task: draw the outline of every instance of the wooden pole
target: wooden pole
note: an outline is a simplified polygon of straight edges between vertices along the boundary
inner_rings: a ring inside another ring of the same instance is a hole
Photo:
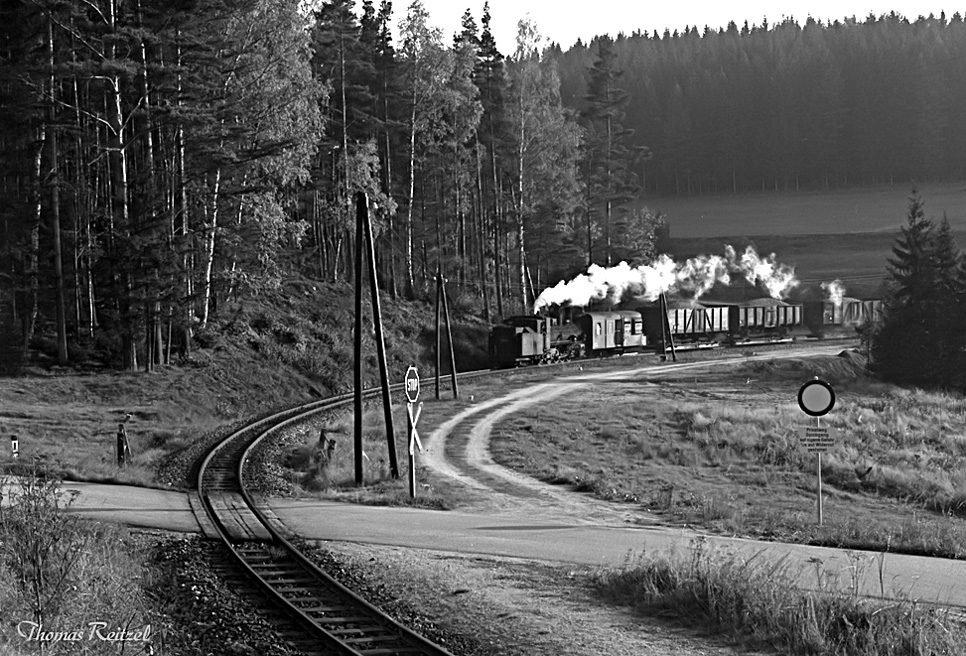
[[[436,296],[435,319],[435,397],[438,401],[440,397],[441,338],[440,328],[441,322],[441,298],[442,294],[441,273],[438,266],[436,276]]]
[[[665,338],[664,355],[666,360],[667,344],[670,344],[672,360],[676,362],[676,352],[673,339],[673,335],[670,326],[668,316],[668,308],[666,296],[663,292],[660,296],[660,307],[662,318],[662,330]]]
[[[667,318],[664,295],[663,294],[658,298],[659,311],[661,318],[662,342],[662,354],[661,358],[663,362],[667,357],[667,339],[669,331],[669,323]]]
[[[448,345],[451,374],[451,383],[454,399],[459,399],[459,394],[456,371],[455,356],[450,317],[445,288],[445,281],[441,276],[439,279],[439,286],[444,314]]]
[[[399,477],[397,456],[395,448],[388,368],[381,315],[381,304],[379,295],[374,242],[372,231],[371,219],[367,210],[365,214],[364,226],[368,257],[368,272],[378,359],[379,363],[383,405],[387,437],[388,452],[391,476],[395,479]],[[364,193],[359,192],[357,199],[358,204],[367,206],[367,199]]]
[[[354,336],[354,455],[355,483],[359,485],[364,485],[363,451],[362,352],[362,329],[363,257],[364,223],[368,213],[364,194],[358,194],[357,199],[355,266],[355,313]]]

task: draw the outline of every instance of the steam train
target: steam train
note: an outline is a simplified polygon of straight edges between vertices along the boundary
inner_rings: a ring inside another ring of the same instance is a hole
[[[882,301],[843,298],[836,303],[830,300],[789,303],[772,299],[759,299],[737,303],[700,302],[689,300],[668,301],[665,306],[650,304],[632,310],[592,311],[555,317],[547,315],[514,316],[492,327],[489,338],[489,355],[493,368],[507,368],[524,364],[545,363],[587,357],[596,357],[651,350],[663,350],[670,342],[685,347],[694,347],[789,339],[852,336],[863,327],[881,321]]]

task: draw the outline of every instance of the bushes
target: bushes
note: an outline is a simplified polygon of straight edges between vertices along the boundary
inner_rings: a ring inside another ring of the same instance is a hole
[[[73,499],[62,491],[58,481],[41,477],[33,473],[16,480],[1,480],[7,498],[0,508],[0,621],[15,630],[0,634],[0,653],[30,653],[52,648],[50,644],[22,637],[38,626],[45,632],[76,632],[77,641],[90,654],[117,654],[125,646],[124,642],[104,642],[91,634],[95,623],[104,623],[100,630],[105,634],[112,631],[145,631],[152,621],[146,598],[139,584],[143,576],[141,564],[133,560],[124,545],[127,535],[123,529],[113,525],[88,522],[64,511]],[[148,646],[146,640],[133,640],[126,643],[126,653],[137,653]]]

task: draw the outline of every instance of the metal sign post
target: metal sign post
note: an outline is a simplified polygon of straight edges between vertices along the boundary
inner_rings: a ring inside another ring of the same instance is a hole
[[[822,525],[823,519],[822,478],[821,474],[822,458],[822,453],[834,444],[834,436],[830,428],[821,428],[820,417],[828,413],[835,406],[835,393],[831,386],[826,382],[816,377],[799,388],[798,401],[800,407],[807,415],[815,417],[817,425],[813,428],[804,428],[801,432],[801,444],[809,451],[815,452],[817,456],[816,472],[817,476],[817,510],[818,524]]]

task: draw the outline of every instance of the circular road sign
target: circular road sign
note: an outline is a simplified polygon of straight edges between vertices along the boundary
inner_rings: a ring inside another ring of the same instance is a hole
[[[420,383],[418,374],[416,369],[414,366],[410,366],[407,370],[404,380],[405,385],[405,390],[407,398],[410,403],[415,403],[417,400],[419,395]]]
[[[811,416],[817,417],[825,415],[834,407],[835,401],[835,393],[831,386],[825,381],[816,378],[805,383],[800,389],[798,395],[798,402],[801,409],[807,414]]]

